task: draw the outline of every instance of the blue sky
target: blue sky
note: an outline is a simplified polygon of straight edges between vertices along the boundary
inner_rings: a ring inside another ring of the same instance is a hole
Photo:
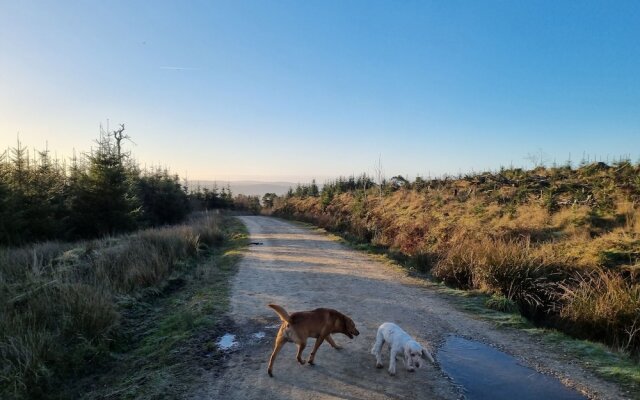
[[[141,163],[166,165],[192,179],[221,179],[303,180],[372,171],[380,155],[385,174],[431,175],[529,164],[525,156],[542,151],[548,161],[580,160],[583,154],[604,159],[625,155],[638,159],[640,151],[640,2],[538,1],[260,1],[250,2],[174,1],[0,1],[0,149],[15,143],[18,132],[23,143],[40,148],[47,146],[60,155],[71,154],[71,149],[88,150],[97,136],[99,124],[124,122],[136,145],[131,148]]]

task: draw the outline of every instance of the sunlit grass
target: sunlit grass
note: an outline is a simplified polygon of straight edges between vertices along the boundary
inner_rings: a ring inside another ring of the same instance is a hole
[[[502,308],[512,303],[527,317],[550,324],[577,337],[603,341],[615,348],[622,348],[640,357],[640,223],[640,179],[640,165],[622,159],[611,166],[602,163],[586,164],[574,169],[567,166],[547,168],[540,167],[530,171],[503,168],[498,171],[435,179],[416,178],[414,182],[388,182],[380,188],[363,176],[329,182],[318,197],[303,194],[281,199],[270,212],[280,216],[310,222],[337,234],[349,242],[352,247],[370,254],[385,254],[415,274],[430,275],[456,288],[477,290],[503,298],[503,305],[493,300],[492,307]]]

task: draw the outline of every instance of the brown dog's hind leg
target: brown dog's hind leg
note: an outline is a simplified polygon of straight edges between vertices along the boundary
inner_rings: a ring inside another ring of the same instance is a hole
[[[297,361],[302,365],[304,365],[306,361],[302,359],[302,353],[306,346],[306,341],[302,341],[299,345],[298,343],[298,349],[296,357]]]
[[[314,365],[314,361],[315,355],[319,347],[323,342],[325,339],[325,337],[321,336],[319,336],[314,345],[312,352],[311,352],[309,357],[308,362],[310,365]]]
[[[334,349],[339,350],[343,348],[335,343],[330,335],[329,334],[326,338],[327,341]]]
[[[278,335],[276,339],[276,340],[273,351],[270,358],[268,366],[268,373],[270,377],[273,377],[272,370],[273,364],[277,355],[280,351],[282,347],[286,342],[287,341],[285,337]]]

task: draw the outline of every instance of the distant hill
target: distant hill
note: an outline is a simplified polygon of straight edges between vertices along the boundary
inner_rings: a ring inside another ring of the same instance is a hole
[[[225,187],[229,184],[233,194],[256,195],[262,196],[266,193],[275,193],[279,195],[287,194],[286,193],[290,187],[295,187],[298,183],[288,182],[272,182],[250,181],[223,181],[202,180],[198,181],[189,181],[189,187],[194,190],[198,184],[203,188],[207,188],[211,189],[215,184],[219,189]]]

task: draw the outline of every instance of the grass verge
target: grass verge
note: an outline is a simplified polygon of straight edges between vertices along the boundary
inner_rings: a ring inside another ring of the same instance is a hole
[[[576,339],[554,329],[548,329],[535,326],[518,312],[515,304],[502,296],[491,295],[477,290],[462,290],[449,287],[443,283],[434,281],[428,274],[420,273],[411,265],[410,260],[397,252],[391,251],[381,246],[350,240],[348,236],[343,236],[329,232],[312,224],[306,222],[294,221],[299,225],[314,229],[351,248],[364,253],[377,260],[402,269],[411,275],[423,278],[430,288],[447,297],[459,308],[470,313],[479,318],[491,322],[497,327],[517,329],[524,333],[538,337],[546,344],[557,348],[561,351],[573,357],[585,367],[604,379],[617,384],[634,398],[640,398],[640,365],[626,353],[615,351],[600,343]]]
[[[228,280],[240,255],[239,251],[247,241],[243,225],[237,219],[216,215],[195,215],[187,224],[144,230],[133,234],[74,243],[49,242],[14,249],[0,248],[0,399],[45,398],[101,398],[144,397],[144,391],[135,394],[135,388],[149,385],[162,388],[160,376],[168,372],[173,374],[172,368],[177,362],[173,355],[181,352],[184,343],[218,323],[227,306]],[[178,373],[173,380],[180,382]],[[198,348],[194,345],[184,349]]]
[[[222,354],[216,349],[215,340],[224,329],[225,323],[223,317],[228,310],[230,290],[229,280],[236,272],[238,263],[248,242],[248,236],[245,226],[236,218],[224,216],[223,231],[228,240],[220,247],[211,250],[210,255],[204,260],[191,260],[162,294],[137,300],[122,298],[120,306],[127,310],[123,314],[123,334],[126,338],[124,347],[113,353],[112,362],[102,371],[86,378],[74,387],[70,388],[70,392],[83,393],[81,398],[92,399],[162,399],[180,398],[197,377],[200,371],[209,369],[221,361]]]

